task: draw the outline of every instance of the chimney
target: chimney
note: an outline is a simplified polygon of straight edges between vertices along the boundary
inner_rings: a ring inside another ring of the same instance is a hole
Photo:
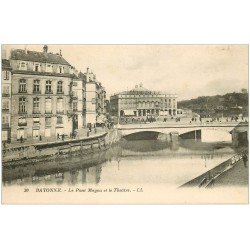
[[[140,87],[143,87],[143,85],[144,84],[140,83]]]
[[[25,54],[27,54],[27,46],[25,46]]]
[[[46,53],[48,52],[48,47],[49,46],[45,45],[43,47],[43,52]]]
[[[138,88],[138,85],[135,85],[135,88]]]
[[[87,73],[89,73],[89,67],[87,67]]]
[[[62,52],[60,48],[60,52],[59,55],[62,56]]]

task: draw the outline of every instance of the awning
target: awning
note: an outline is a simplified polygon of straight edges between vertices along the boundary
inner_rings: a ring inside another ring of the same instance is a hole
[[[128,116],[134,116],[134,110],[124,110],[124,114]]]

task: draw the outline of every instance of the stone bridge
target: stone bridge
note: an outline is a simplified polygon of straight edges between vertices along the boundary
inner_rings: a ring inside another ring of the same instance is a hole
[[[176,123],[170,124],[158,123],[135,124],[119,125],[116,127],[120,130],[122,138],[126,136],[142,132],[152,132],[166,134],[177,134],[181,136],[193,132],[194,137],[192,138],[196,139],[196,135],[200,134],[199,135],[200,139],[205,142],[214,141],[231,141],[232,139],[230,132],[233,128],[239,124],[235,122],[221,123],[197,123],[190,124],[180,124]]]

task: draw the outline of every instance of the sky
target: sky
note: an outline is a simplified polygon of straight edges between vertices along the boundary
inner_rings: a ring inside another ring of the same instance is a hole
[[[248,88],[248,45],[48,45],[48,52],[59,53],[60,48],[62,51],[62,55],[70,64],[74,66],[80,71],[85,72],[88,66],[95,73],[98,81],[102,83],[106,90],[108,96],[121,91],[133,89],[136,84],[142,83],[144,87],[150,90],[165,91],[178,95],[178,100],[184,100],[198,97],[198,96],[222,94],[233,92],[238,92],[243,88]],[[6,45],[1,48],[6,50],[8,55],[10,49],[15,48],[24,49],[26,46],[28,50],[42,51],[42,45]]]

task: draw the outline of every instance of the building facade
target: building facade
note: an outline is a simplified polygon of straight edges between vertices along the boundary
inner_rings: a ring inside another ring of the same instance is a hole
[[[96,75],[87,68],[87,69],[86,73],[82,74],[79,76],[83,79],[83,83],[85,86],[85,122],[87,127],[94,126],[98,123],[98,118],[106,114],[106,92],[104,88],[101,83],[96,80]]]
[[[135,86],[135,88],[129,91],[126,91],[115,94],[110,97],[110,111],[113,116],[123,117],[124,116],[133,116],[137,117],[156,116],[172,117],[177,116],[177,94],[170,94],[165,92],[159,91],[151,91],[145,88],[141,84]]]
[[[62,57],[61,52],[57,54],[49,53],[48,48],[45,44],[42,52],[22,50],[11,50],[10,61],[13,70],[12,83],[12,95],[11,138],[14,140],[26,139],[30,138],[37,139],[56,137],[63,134],[69,135],[73,128],[72,125],[72,118],[68,116],[67,110],[70,110],[70,88],[73,76],[72,73],[72,66]]]
[[[74,131],[76,130],[81,133],[82,127],[83,129],[86,125],[85,110],[85,85],[82,79],[80,78],[76,75],[74,75],[70,85],[70,110],[68,110],[68,116],[71,117],[72,121],[72,130]]]
[[[11,140],[11,93],[12,71],[10,63],[10,61],[6,59],[2,59],[2,141],[5,142],[10,142]]]

